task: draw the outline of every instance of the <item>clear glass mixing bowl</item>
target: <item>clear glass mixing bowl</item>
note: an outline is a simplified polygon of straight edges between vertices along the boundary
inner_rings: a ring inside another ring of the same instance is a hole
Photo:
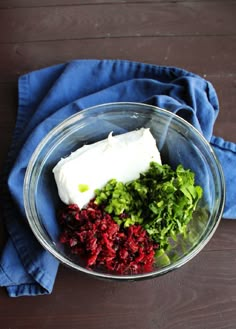
[[[148,278],[161,275],[183,265],[193,258],[206,244],[212,237],[220,221],[224,205],[225,193],[225,185],[221,167],[210,145],[200,133],[190,124],[171,112],[152,106],[139,103],[111,103],[97,106],[84,110],[67,119],[51,131],[41,142],[33,154],[26,171],[24,186],[24,200],[26,215],[30,226],[34,234],[43,247],[53,255],[62,263],[76,270],[84,272],[94,276],[111,279],[123,280]],[[202,186],[204,192],[203,197],[199,203],[192,220],[189,225],[187,239],[180,235],[177,241],[170,241],[171,248],[167,253],[169,261],[157,260],[157,264],[153,271],[149,273],[133,275],[117,275],[85,268],[80,260],[73,258],[59,241],[60,228],[57,221],[57,210],[61,202],[59,198],[52,170],[59,160],[85,144],[89,144],[106,138],[111,131],[116,135],[137,129],[142,127],[149,128],[156,140],[157,146],[160,151],[163,163],[168,163],[174,168],[180,163],[185,167],[194,171],[197,184]]]

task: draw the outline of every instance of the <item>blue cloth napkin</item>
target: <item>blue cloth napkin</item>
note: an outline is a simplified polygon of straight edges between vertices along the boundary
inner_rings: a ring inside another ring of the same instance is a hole
[[[19,103],[16,126],[11,147],[7,161],[5,177],[2,189],[5,222],[8,235],[8,239],[0,259],[0,285],[6,287],[9,296],[51,294],[58,269],[58,261],[41,247],[34,237],[26,221],[23,203],[23,183],[25,171],[30,158],[36,146],[49,131],[63,120],[85,108],[103,103],[121,101],[143,102],[161,107],[176,113],[190,122],[203,134],[213,147],[223,167],[226,180],[226,188],[227,192],[224,213],[225,218],[236,218],[236,204],[235,199],[236,173],[235,169],[236,157],[236,145],[221,138],[213,136],[214,123],[219,111],[219,106],[216,93],[210,82],[190,72],[179,68],[159,66],[135,62],[116,60],[78,60],[46,68],[19,77]]]

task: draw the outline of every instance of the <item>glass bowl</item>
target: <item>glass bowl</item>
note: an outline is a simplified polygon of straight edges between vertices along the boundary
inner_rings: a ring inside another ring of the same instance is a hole
[[[190,124],[178,116],[166,110],[152,106],[139,103],[108,103],[86,109],[72,116],[57,126],[43,139],[34,152],[27,168],[24,183],[24,202],[27,219],[34,234],[43,247],[53,255],[62,263],[76,270],[87,273],[93,276],[110,279],[125,280],[134,280],[158,276],[182,266],[198,254],[212,237],[220,221],[224,205],[225,193],[225,185],[221,167],[210,145],[202,135]],[[85,144],[89,144],[106,138],[111,131],[115,135],[142,128],[149,128],[156,141],[163,162],[174,168],[180,163],[187,169],[194,171],[196,183],[202,187],[204,192],[191,221],[188,226],[187,236],[179,235],[177,241],[170,241],[170,249],[157,260],[152,272],[132,275],[120,275],[86,268],[80,260],[73,257],[59,241],[60,227],[57,221],[57,211],[61,204],[52,170],[59,160]]]

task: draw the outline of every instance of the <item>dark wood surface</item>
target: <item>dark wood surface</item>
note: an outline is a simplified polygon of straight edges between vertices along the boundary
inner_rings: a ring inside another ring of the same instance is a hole
[[[219,0],[171,1],[53,0],[0,0],[0,159],[0,170],[2,170],[14,127],[17,109],[17,79],[19,75],[39,68],[79,58],[100,58],[125,59],[181,67],[201,75],[213,83],[218,95],[220,104],[220,113],[216,123],[214,133],[236,143],[236,1]],[[3,288],[0,289],[0,329],[42,329],[46,328],[59,329],[69,328],[104,329],[236,329],[236,222],[223,219],[216,233],[204,250],[185,266],[162,277],[147,281],[123,283],[100,281],[75,272],[61,266],[56,281],[53,293],[48,296],[9,298]],[[4,241],[4,231],[1,227],[1,246]]]

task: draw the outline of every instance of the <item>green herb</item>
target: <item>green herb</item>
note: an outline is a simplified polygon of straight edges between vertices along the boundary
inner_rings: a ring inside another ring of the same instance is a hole
[[[142,223],[143,219],[141,216],[143,204],[137,200],[135,200],[135,197],[130,188],[129,184],[125,184],[117,182],[114,178],[107,183],[103,189],[99,190],[99,189],[95,190],[96,199],[94,200],[98,204],[105,204],[105,211],[112,215],[115,221],[119,224],[123,223],[125,227],[127,227],[133,224]]]
[[[98,204],[104,204],[107,212],[112,215],[118,224],[122,224],[126,227],[133,224],[142,224],[154,241],[159,243],[160,247],[165,249],[168,245],[168,240],[171,236],[172,240],[176,240],[178,234],[186,235],[187,226],[192,217],[197,204],[202,195],[202,188],[195,185],[193,172],[189,170],[185,170],[180,164],[175,171],[168,165],[161,165],[151,161],[150,168],[137,179],[129,183],[125,184],[118,182],[114,179],[110,180],[103,189],[95,191],[96,197],[95,202]]]

